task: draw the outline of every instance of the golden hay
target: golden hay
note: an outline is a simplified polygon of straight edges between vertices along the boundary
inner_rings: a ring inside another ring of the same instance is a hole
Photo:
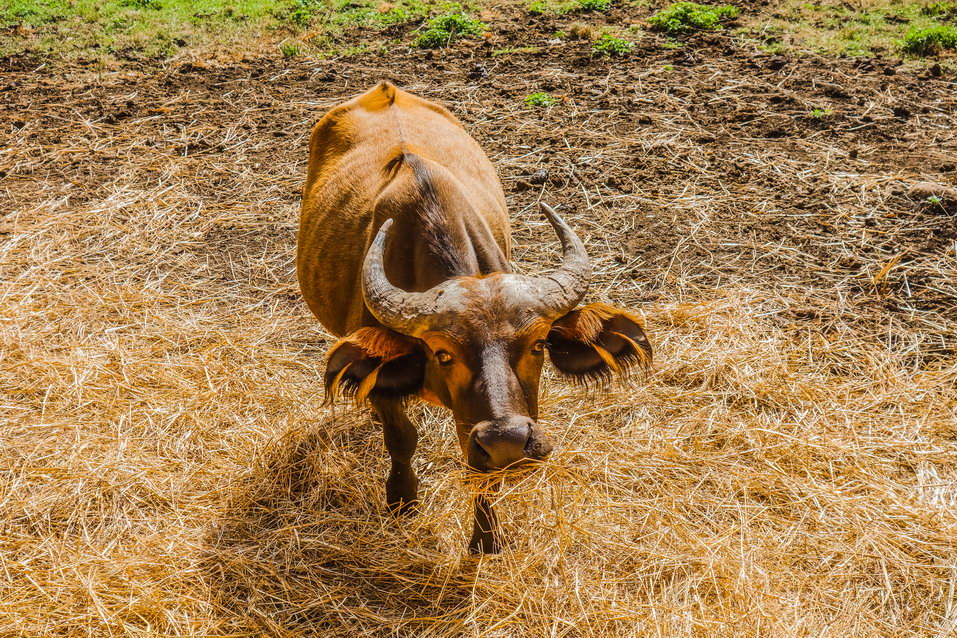
[[[271,162],[264,137],[202,123],[203,103],[194,109],[202,135],[223,137],[223,153],[197,157],[161,149],[181,143],[188,133],[169,126],[163,139],[148,115],[119,127],[65,119],[82,133],[71,148],[11,146],[17,163],[34,171],[2,225],[0,304],[0,468],[0,635],[231,636],[278,635],[361,636],[952,636],[957,629],[957,364],[952,357],[920,364],[926,338],[900,326],[901,346],[889,347],[863,310],[811,285],[728,283],[720,288],[703,287],[670,256],[657,300],[643,304],[641,287],[631,282],[597,201],[569,220],[587,237],[599,274],[589,300],[610,299],[640,312],[656,350],[655,370],[629,387],[595,394],[545,378],[542,419],[557,439],[555,455],[538,471],[508,477],[498,502],[509,545],[504,554],[476,559],[465,554],[470,515],[466,474],[447,412],[418,406],[421,514],[394,522],[383,509],[386,463],[381,436],[362,409],[322,405],[321,374],[326,341],[296,293],[292,263],[297,202],[308,124],[336,95],[321,103],[288,105],[297,121],[294,162]],[[526,211],[536,196],[511,194],[521,263],[535,270],[551,262],[557,249],[544,223]],[[113,176],[79,197],[56,181],[56,164],[72,153],[109,154]],[[668,202],[673,210],[707,216],[716,202],[694,193]],[[528,139],[535,124],[517,107],[503,116]],[[792,317],[810,305],[830,312],[829,326]],[[852,193],[870,179],[831,174]],[[952,339],[953,325],[930,313],[925,320]],[[941,258],[941,278],[955,277],[954,262]]]

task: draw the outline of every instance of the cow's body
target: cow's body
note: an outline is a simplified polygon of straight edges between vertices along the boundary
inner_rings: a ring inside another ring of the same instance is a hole
[[[507,211],[501,186],[489,159],[447,110],[383,83],[327,113],[313,129],[297,250],[297,272],[304,300],[326,329],[341,338],[328,355],[324,382],[328,395],[347,394],[371,403],[382,426],[392,466],[386,485],[387,502],[394,511],[406,511],[417,501],[417,480],[411,464],[418,436],[404,409],[407,401],[418,397],[451,409],[460,443],[469,467],[485,473],[548,456],[552,446],[537,422],[539,382],[545,351],[561,374],[578,379],[601,379],[651,361],[651,348],[636,317],[602,303],[575,308],[587,290],[590,268],[583,243],[549,206],[541,206],[563,245],[563,265],[547,275],[535,278],[509,273],[510,237]],[[474,551],[496,551],[495,518],[488,501],[480,495],[475,502],[475,524],[470,548]]]
[[[447,110],[384,83],[327,113],[313,129],[310,145],[310,158],[298,244],[297,272],[304,299],[325,328],[338,337],[362,327],[379,325],[366,308],[361,295],[361,265],[370,243],[383,222],[394,217],[393,239],[385,253],[386,269],[393,284],[406,290],[422,292],[453,276],[486,274],[509,270],[510,237],[505,199],[497,177],[486,155]],[[441,205],[431,210],[421,205],[429,190],[433,190]],[[451,247],[458,261],[450,265],[446,255]],[[361,252],[351,241],[363,241]]]

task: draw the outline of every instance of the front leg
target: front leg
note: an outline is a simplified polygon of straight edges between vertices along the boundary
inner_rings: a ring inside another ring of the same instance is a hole
[[[413,510],[417,503],[417,478],[412,468],[411,461],[415,451],[418,437],[416,429],[407,416],[401,403],[396,401],[372,400],[373,407],[383,427],[385,444],[392,462],[391,470],[386,482],[386,498],[388,507],[393,513],[401,514]]]
[[[501,544],[498,538],[499,533],[497,517],[487,495],[481,492],[475,495],[474,502],[474,520],[473,533],[469,545],[469,551],[473,554],[493,554],[501,552]]]

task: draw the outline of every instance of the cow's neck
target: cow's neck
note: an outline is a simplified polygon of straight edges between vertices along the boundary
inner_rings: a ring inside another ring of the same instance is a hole
[[[476,211],[462,185],[445,169],[436,163],[408,153],[402,157],[402,166],[395,170],[390,184],[378,201],[392,209],[380,216],[396,217],[395,227],[385,257],[387,273],[395,285],[411,291],[426,290],[445,280],[460,276],[486,275],[495,272],[508,272],[510,268],[505,255],[482,216]]]

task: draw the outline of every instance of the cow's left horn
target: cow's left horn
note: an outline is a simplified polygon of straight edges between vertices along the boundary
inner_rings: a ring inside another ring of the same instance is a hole
[[[384,326],[410,336],[418,336],[428,328],[426,318],[436,313],[438,309],[437,299],[444,293],[440,286],[425,292],[408,292],[394,286],[389,282],[384,269],[384,245],[390,228],[394,220],[390,219],[383,223],[369,248],[364,261],[362,283],[364,300],[369,310]]]
[[[563,252],[563,264],[551,274],[535,278],[538,297],[542,304],[543,315],[552,318],[562,316],[576,306],[584,296],[589,285],[591,274],[591,267],[585,247],[576,234],[549,205],[540,201],[540,207],[561,241]]]

